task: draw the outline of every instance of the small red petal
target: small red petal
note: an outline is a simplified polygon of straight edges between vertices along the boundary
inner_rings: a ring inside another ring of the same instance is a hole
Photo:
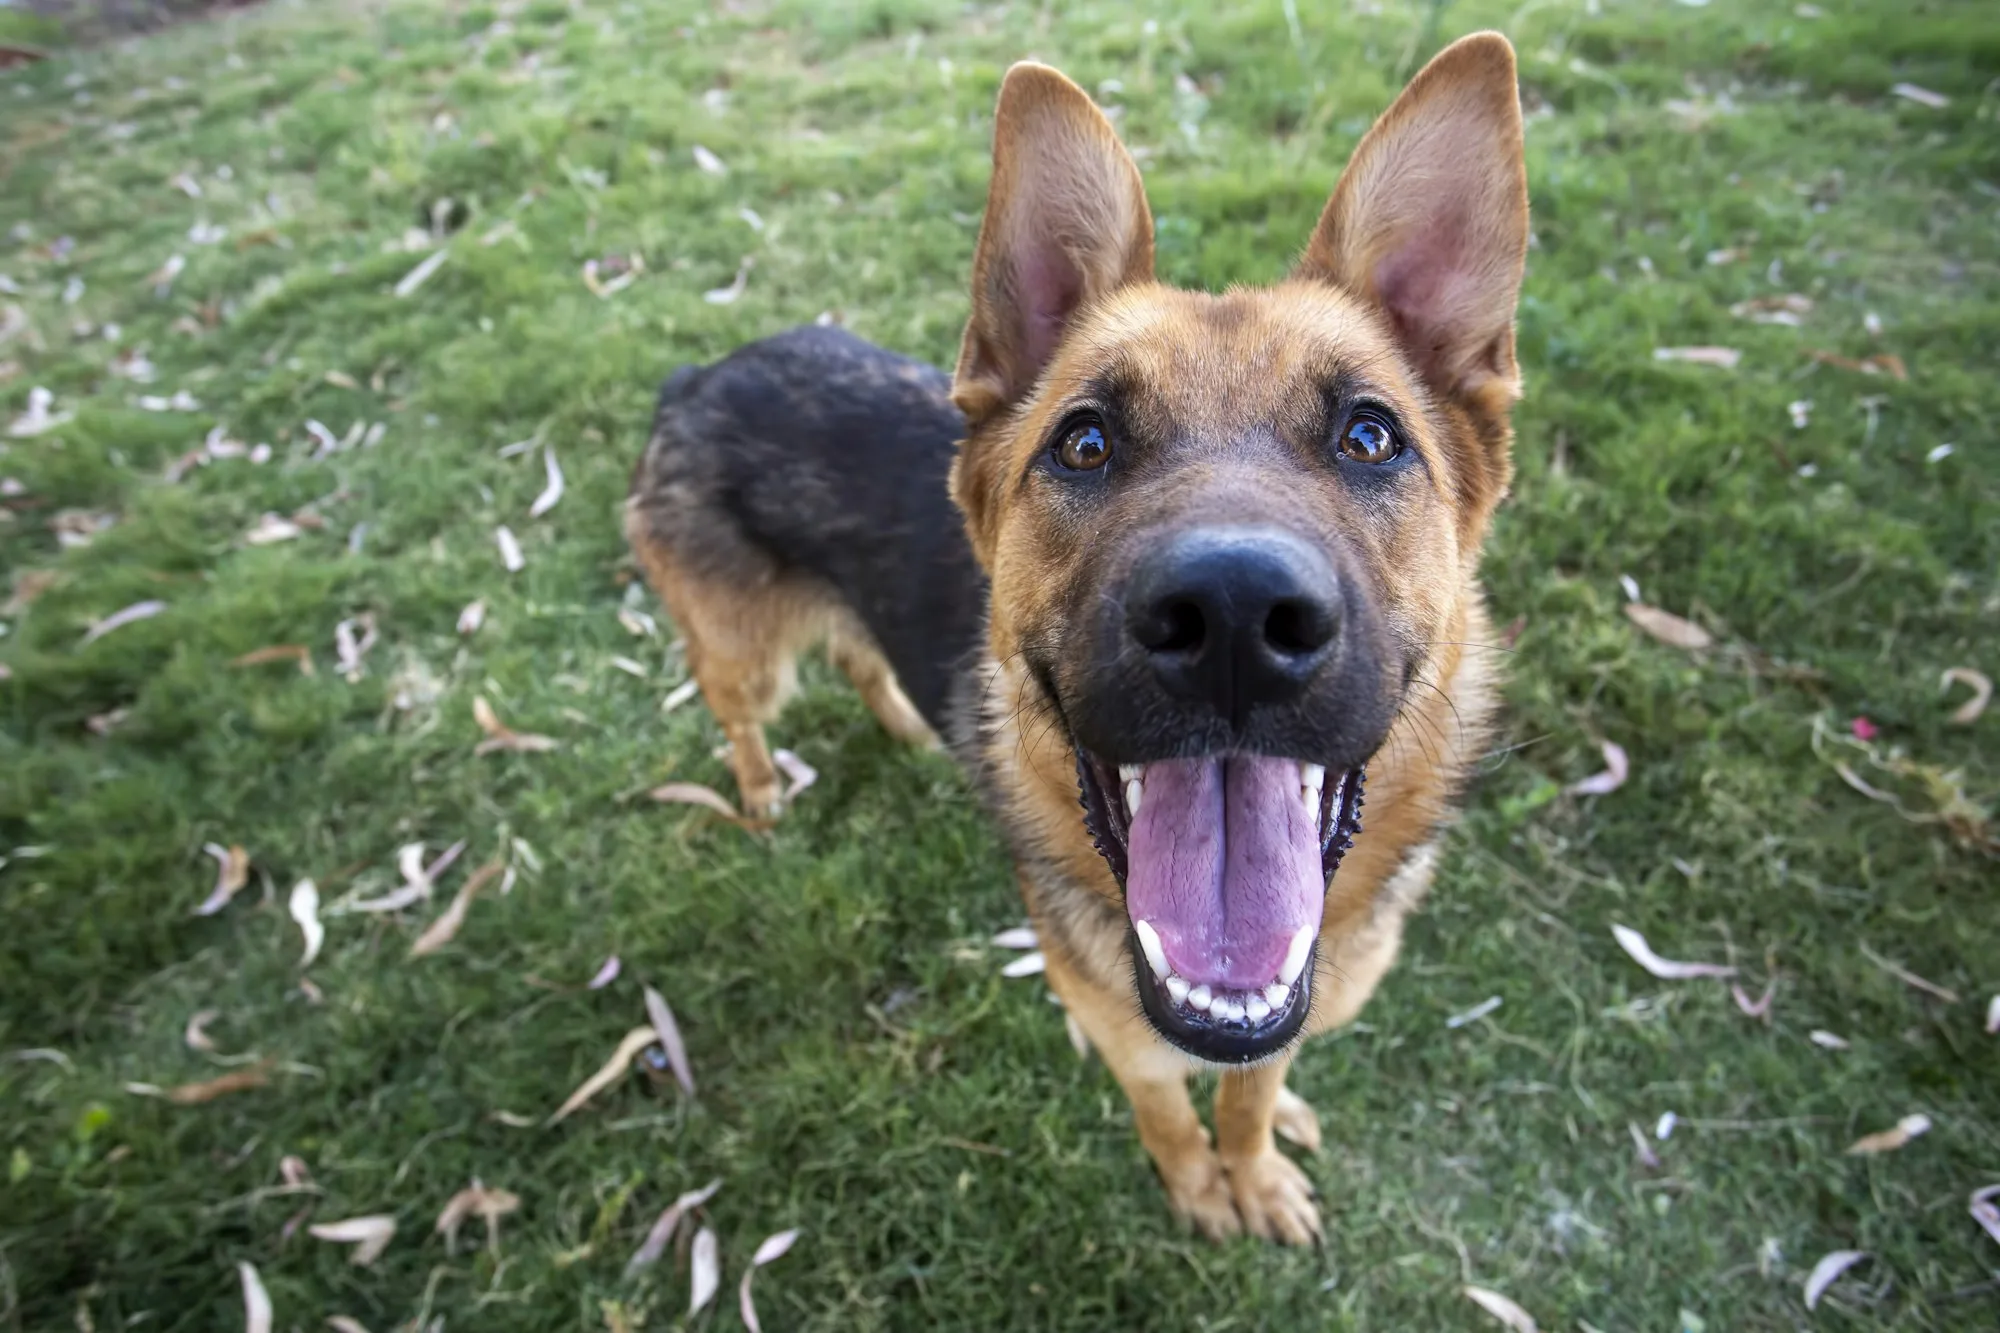
[[[1852,719],[1851,726],[1852,734],[1858,739],[1864,742],[1874,741],[1878,733],[1878,727],[1865,715],[1858,715]]]

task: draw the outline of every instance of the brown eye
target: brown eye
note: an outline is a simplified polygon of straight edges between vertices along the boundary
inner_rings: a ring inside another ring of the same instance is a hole
[[[1111,451],[1109,440],[1101,422],[1093,417],[1083,417],[1071,423],[1065,428],[1056,445],[1055,454],[1057,462],[1065,468],[1074,471],[1092,471],[1100,468],[1108,461]]]
[[[1358,462],[1376,464],[1390,461],[1401,452],[1402,446],[1394,430],[1378,415],[1362,411],[1350,419],[1339,440],[1339,447],[1346,456]]]

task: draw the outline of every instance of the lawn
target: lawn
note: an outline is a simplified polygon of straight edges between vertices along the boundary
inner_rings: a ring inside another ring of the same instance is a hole
[[[258,1270],[284,1331],[345,1313],[372,1330],[738,1327],[734,1286],[763,1236],[799,1227],[799,1243],[756,1278],[766,1328],[1490,1329],[1464,1285],[1504,1291],[1552,1330],[1991,1329],[2000,1319],[2000,1248],[1967,1210],[1971,1192],[2000,1181],[2000,1043],[1985,1021],[2000,975],[1998,708],[1960,725],[1940,673],[2000,667],[2000,16],[1983,0],[979,5],[974,4],[285,2],[0,72],[0,432],[0,857],[0,1329],[240,1329],[239,1262]],[[1408,74],[1453,35],[1491,24],[1520,47],[1536,237],[1520,314],[1519,476],[1484,567],[1513,647],[1504,726],[1400,965],[1354,1028],[1307,1051],[1293,1081],[1322,1115],[1323,1249],[1202,1244],[1177,1228],[1102,1064],[1077,1058],[1039,980],[1007,980],[992,934],[1022,920],[1005,854],[948,761],[895,747],[823,664],[774,733],[821,774],[770,837],[645,795],[668,780],[731,786],[700,699],[663,711],[685,669],[622,544],[616,516],[657,383],[671,368],[817,316],[946,365],[956,353],[999,74],[1024,54],[1057,62],[1110,106],[1147,172],[1163,278],[1213,288],[1282,274],[1354,142]],[[641,1067],[552,1128],[543,1122],[645,1016],[644,983],[679,1015],[699,1095]],[[624,1269],[663,1206],[713,1178],[723,1295],[690,1321],[687,1233],[649,1270]],[[403,885],[398,849],[465,841],[432,895],[395,912],[336,911]],[[433,1221],[474,1177],[520,1198],[490,1249],[477,1220],[450,1250]],[[1622,923],[1672,958],[1734,963],[1753,1017],[1718,979],[1656,980],[1613,941]],[[502,863],[452,942],[414,959],[410,947],[478,867]],[[304,1225],[382,1213],[399,1229],[367,1267]],[[1712,639],[1692,652],[1639,631],[1623,580]],[[474,699],[558,749],[479,753]],[[326,941],[309,968],[288,904],[301,879],[317,884]],[[211,915],[209,844],[246,849],[247,885]],[[1805,1275],[1825,1252],[1869,1252],[1807,1312]],[[1921,1113],[1933,1127],[1897,1151],[1851,1156],[1850,1143]],[[1566,795],[1614,742],[1631,774],[1609,795]],[[264,1084],[185,1105],[156,1092],[249,1070]],[[1655,356],[1690,346],[1733,349],[1733,367]],[[567,489],[537,517],[552,453]]]

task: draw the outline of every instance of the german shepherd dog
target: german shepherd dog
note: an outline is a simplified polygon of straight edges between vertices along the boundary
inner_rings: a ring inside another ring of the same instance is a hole
[[[792,687],[795,655],[821,641],[894,736],[950,746],[1005,827],[1054,990],[1122,1085],[1175,1210],[1206,1233],[1310,1243],[1321,1228],[1308,1177],[1274,1147],[1273,1131],[1316,1149],[1317,1116],[1283,1081],[1298,1042],[1352,1020],[1396,957],[1403,921],[1430,883],[1439,835],[1493,707],[1478,551],[1510,478],[1510,406],[1519,393],[1513,321],[1529,233],[1514,52],[1498,33],[1460,39],[1424,67],[1359,144],[1290,277],[1268,288],[1183,292],[1154,281],[1152,221],[1139,172],[1106,118],[1076,84],[1041,64],[1014,65],[998,94],[991,188],[973,262],[970,317],[952,377],[829,328],[798,328],[670,378],[625,509],[628,540],[684,636],[691,671],[727,736],[745,810],[777,817],[779,782],[762,734]],[[1187,1078],[1219,1069],[1213,1145],[1190,1101]]]

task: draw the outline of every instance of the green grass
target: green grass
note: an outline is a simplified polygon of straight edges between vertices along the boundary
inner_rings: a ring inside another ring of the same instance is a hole
[[[2000,673],[2000,90],[2000,17],[1979,0],[1824,0],[1819,19],[1781,3],[1314,4],[1126,5],[387,3],[282,5],[0,74],[0,265],[32,330],[0,346],[1,425],[43,384],[72,423],[7,445],[0,565],[58,575],[0,646],[0,1329],[239,1328],[236,1260],[259,1266],[287,1330],[345,1311],[379,1332],[423,1315],[459,1329],[605,1328],[607,1301],[639,1328],[684,1324],[685,1270],[620,1275],[656,1211],[714,1176],[726,1307],[694,1322],[735,1327],[730,1289],[760,1236],[797,1225],[805,1239],[758,1281],[767,1328],[1484,1329],[1461,1283],[1505,1290],[1553,1329],[1993,1328],[2000,1252],[1966,1213],[1967,1193],[2000,1178],[2000,1052],[1981,1015],[2000,978],[1994,859],[1849,789],[1811,743],[1865,713],[1891,745],[1990,806],[2000,788],[1999,712],[1954,728],[1937,677],[1955,664]],[[1030,53],[1098,88],[1145,159],[1165,278],[1210,287],[1283,273],[1353,143],[1408,72],[1447,38],[1491,23],[1521,48],[1536,238],[1521,315],[1520,478],[1485,562],[1499,624],[1522,618],[1503,734],[1400,965],[1354,1030],[1308,1050],[1294,1078],[1325,1121],[1323,1251],[1198,1243],[1174,1227],[1114,1083],[1074,1057],[1038,983],[1004,981],[986,936],[1021,917],[1003,850],[946,761],[898,750],[823,667],[775,731],[824,775],[769,840],[635,797],[669,777],[729,785],[704,708],[658,711],[679,659],[618,623],[637,597],[615,517],[657,381],[672,368],[833,309],[864,336],[948,364],[956,345],[999,73]],[[392,885],[398,845],[466,840],[465,868],[510,851],[520,874],[435,958],[404,958],[436,903],[396,918],[334,917],[306,999],[285,895],[310,875],[328,898]],[[641,979],[673,1000],[702,1086],[692,1105],[634,1075],[556,1129],[512,1128],[492,1113],[545,1117],[641,1017]],[[301,1201],[267,1194],[287,1153],[311,1164],[321,1219],[388,1211],[402,1231],[372,1269],[282,1226]],[[1745,1019],[1719,984],[1655,982],[1616,950],[1613,921],[1678,957],[1736,959],[1752,992],[1779,978],[1773,1024]],[[223,1073],[181,1035],[202,1008],[222,1049],[277,1059],[273,1086],[190,1108],[126,1092]],[[521,1194],[498,1253],[445,1254],[431,1220],[470,1176]],[[1700,659],[1638,637],[1620,612],[1619,574],[1723,640]],[[400,246],[443,197],[464,218],[444,267],[405,300],[389,290],[422,256]],[[199,919],[211,841],[248,847],[258,869],[226,911]],[[474,758],[476,693],[560,751]],[[570,490],[547,519],[528,518],[543,464],[499,447],[538,435],[558,449]],[[1631,751],[1632,780],[1609,798],[1562,798],[1609,738]],[[276,455],[160,475],[215,425]],[[305,420],[388,423],[380,444],[313,461]],[[382,636],[353,683],[332,669],[334,624],[370,611]],[[1808,1317],[1802,1274],[1836,1247],[1875,1254]],[[1817,302],[1800,329],[1732,319],[1733,302],[1795,290]],[[1937,1127],[1898,1154],[1853,1159],[1846,1144],[1921,1109]],[[608,301],[585,289],[585,260],[640,253],[647,272]],[[273,547],[243,542],[259,514],[309,508],[325,526]],[[1902,356],[1908,383],[1814,364],[1808,350]],[[59,549],[49,521],[66,508],[116,515],[88,547]],[[319,673],[225,664],[273,643],[310,644]],[[1738,346],[1736,371],[1654,362],[1655,346]],[[81,647],[91,621],[149,597],[168,610]],[[1672,1110],[1684,1125],[1643,1169],[1628,1134]],[[1871,964],[1864,946],[1962,994],[1946,1006]],[[107,370],[120,348],[145,348],[158,378],[139,387]],[[504,574],[491,533],[503,521],[522,536],[526,570]],[[149,413],[136,397],[181,389],[200,411]],[[1505,1006],[1456,1031],[1442,1020],[1492,994]],[[1904,79],[1950,96],[1939,110],[1889,94]],[[625,976],[601,992],[581,986],[614,951]],[[740,302],[705,301],[754,255]],[[163,296],[146,279],[175,252],[187,266]],[[475,637],[453,629],[474,597],[491,609]]]

